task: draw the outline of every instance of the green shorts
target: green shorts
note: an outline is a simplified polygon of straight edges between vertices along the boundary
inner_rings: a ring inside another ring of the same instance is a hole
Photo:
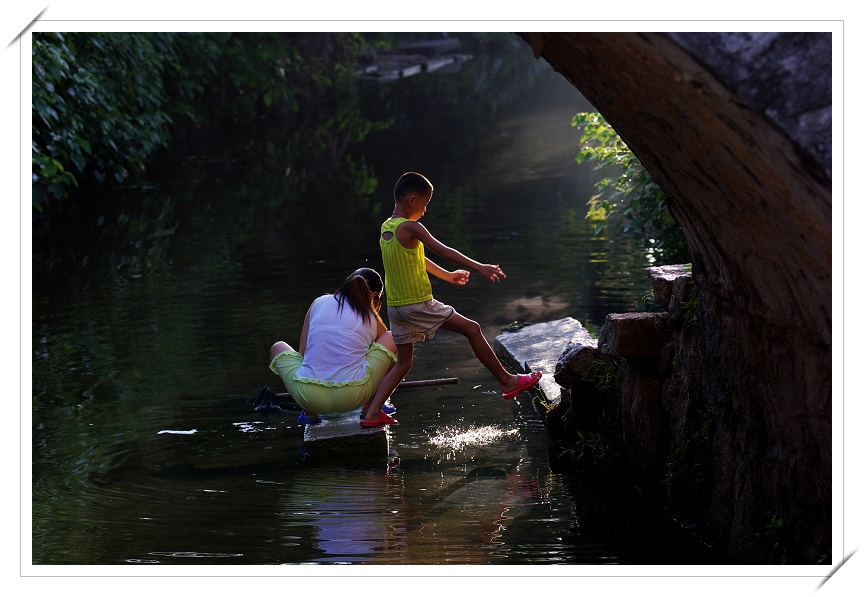
[[[282,378],[287,390],[298,404],[305,410],[320,414],[334,414],[350,412],[363,406],[374,394],[386,374],[396,360],[396,355],[379,343],[373,343],[366,357],[366,373],[362,379],[351,382],[328,382],[304,379],[295,379],[295,374],[302,364],[304,356],[293,350],[287,350],[278,354],[271,360],[270,369]]]

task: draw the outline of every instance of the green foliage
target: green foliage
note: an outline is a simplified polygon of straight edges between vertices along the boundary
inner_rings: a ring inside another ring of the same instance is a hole
[[[594,381],[596,389],[605,390],[621,390],[623,374],[621,367],[615,361],[603,359],[595,359],[593,363],[595,367]]]
[[[560,457],[568,457],[573,459],[578,466],[585,470],[601,468],[608,470],[615,469],[623,465],[623,438],[620,431],[620,422],[611,414],[604,412],[597,424],[597,429],[578,430],[571,446],[561,449]]]
[[[33,51],[33,161],[34,207],[38,210],[51,199],[63,199],[89,169],[96,179],[123,182],[131,170],[142,167],[143,160],[157,148],[166,144],[172,119],[164,109],[163,60],[155,59],[168,39],[160,34],[64,33],[34,33]]]
[[[375,122],[364,117],[352,92],[356,89],[353,69],[358,52],[368,46],[361,35],[348,33],[299,34],[293,33],[38,33],[33,36],[33,205],[37,211],[66,198],[84,179],[101,183],[121,183],[143,170],[148,159],[184,127],[205,131],[233,127],[249,130],[263,115],[286,115],[281,122],[282,145],[268,148],[284,165],[286,151],[290,151],[299,171],[320,156],[343,158],[349,145],[361,141],[371,132],[389,126],[389,121]],[[367,192],[377,184],[374,176],[359,158],[349,164],[360,190]]]
[[[588,463],[595,466],[607,464],[612,455],[613,448],[603,436],[600,432],[590,431],[585,435],[581,431],[577,433],[578,438],[575,442],[573,446],[562,450],[561,456],[569,456],[583,463]]]
[[[699,303],[698,296],[694,291],[681,303],[685,326],[693,325],[698,322],[699,316]]]
[[[587,469],[601,467],[608,470],[622,465],[623,439],[621,429],[620,401],[623,378],[622,364],[618,360],[595,359],[590,380],[594,383],[593,391],[584,391],[572,397],[569,409],[574,409],[574,400],[595,401],[596,409],[589,419],[582,422],[571,445],[564,447],[559,456],[572,458],[577,466]]]
[[[613,221],[617,219],[617,227],[624,231],[638,233],[653,250],[664,255],[669,262],[688,261],[686,245],[682,232],[668,211],[666,195],[617,133],[598,112],[582,112],[573,117],[572,126],[582,130],[582,147],[576,158],[577,163],[593,163],[594,169],[609,174],[594,184],[598,192],[589,200],[586,218],[594,223],[594,234],[597,235]]]
[[[514,332],[518,331],[527,326],[533,325],[531,322],[525,322],[513,321],[513,322],[501,328],[501,332]]]
[[[754,532],[754,537],[763,542],[763,547],[767,550],[770,563],[778,563],[784,565],[789,564],[787,553],[787,543],[788,539],[784,536],[783,529],[783,519],[772,515],[771,519]]]
[[[783,524],[783,519],[772,516],[770,521],[765,524],[758,530],[754,534],[754,536],[759,537],[770,533],[776,530],[781,528]]]

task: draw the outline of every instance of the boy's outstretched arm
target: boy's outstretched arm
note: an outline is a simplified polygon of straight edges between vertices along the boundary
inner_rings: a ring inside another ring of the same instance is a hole
[[[397,237],[400,232],[407,233],[410,237],[423,243],[425,247],[446,259],[461,266],[475,271],[492,282],[496,282],[507,277],[498,265],[480,263],[439,241],[418,221],[404,222],[397,231]],[[428,269],[429,262],[427,258],[427,271],[439,278],[434,271]],[[405,246],[411,246],[400,237],[399,242]]]

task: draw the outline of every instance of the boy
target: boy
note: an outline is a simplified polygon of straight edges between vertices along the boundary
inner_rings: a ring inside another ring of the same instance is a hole
[[[392,215],[382,225],[379,242],[385,269],[385,283],[390,327],[397,350],[397,362],[385,377],[370,402],[360,426],[369,427],[399,423],[391,416],[381,411],[382,406],[412,367],[414,342],[430,339],[439,328],[464,335],[478,359],[496,378],[506,399],[510,399],[537,384],[543,374],[539,371],[520,375],[511,374],[505,369],[486,340],[478,323],[461,315],[452,307],[433,299],[428,273],[456,285],[466,285],[471,273],[464,269],[447,271],[424,256],[426,247],[445,259],[475,271],[494,283],[506,277],[500,266],[479,263],[435,239],[418,220],[424,215],[432,196],[433,188],[427,177],[415,172],[407,172],[400,177],[394,189],[394,207]]]

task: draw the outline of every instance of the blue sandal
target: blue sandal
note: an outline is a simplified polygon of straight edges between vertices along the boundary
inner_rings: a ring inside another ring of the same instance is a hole
[[[396,412],[396,406],[388,402],[385,402],[382,407],[381,411],[388,415],[391,415]],[[361,419],[365,417],[365,413],[361,412],[360,417]]]
[[[306,416],[306,411],[302,410],[300,415],[298,417],[297,421],[301,424],[313,425],[320,424],[322,420],[318,417],[311,418]]]

